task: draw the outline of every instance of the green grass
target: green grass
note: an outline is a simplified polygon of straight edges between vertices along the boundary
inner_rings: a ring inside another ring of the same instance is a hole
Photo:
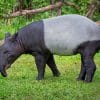
[[[56,63],[58,66],[59,71],[60,69],[61,75],[60,77],[53,77],[53,76],[48,66],[46,68],[45,79],[41,81],[39,81],[35,80],[35,79],[37,75],[37,71],[33,57],[29,55],[24,55],[19,58],[11,67],[7,72],[8,72],[8,76],[7,78],[3,78],[0,74],[0,100],[100,100],[100,54],[97,54],[95,58],[95,61],[97,65],[97,70],[95,74],[94,79],[92,83],[85,83],[80,81],[76,81],[76,77],[78,76],[80,68],[80,59],[79,55],[77,56],[63,57],[59,56],[55,56],[56,62]]]

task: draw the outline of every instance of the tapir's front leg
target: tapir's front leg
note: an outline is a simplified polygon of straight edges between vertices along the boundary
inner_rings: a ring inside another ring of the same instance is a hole
[[[58,77],[60,74],[59,70],[58,70],[54,60],[53,54],[50,54],[50,55],[47,61],[47,65],[49,66],[52,71],[53,75]]]
[[[37,80],[41,80],[44,79],[44,76],[46,63],[44,56],[40,54],[37,54],[35,57],[35,62],[37,67],[38,73]]]

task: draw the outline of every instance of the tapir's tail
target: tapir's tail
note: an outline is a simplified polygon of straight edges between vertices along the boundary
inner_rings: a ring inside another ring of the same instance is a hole
[[[95,22],[98,23],[96,24],[100,26],[100,21]]]

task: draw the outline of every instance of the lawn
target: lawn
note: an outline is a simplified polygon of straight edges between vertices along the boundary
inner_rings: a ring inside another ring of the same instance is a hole
[[[53,76],[48,66],[46,67],[45,78],[44,80],[40,81],[35,80],[35,79],[37,75],[37,71],[33,57],[29,55],[24,55],[19,58],[11,67],[7,72],[8,72],[8,76],[7,78],[3,78],[0,74],[0,100],[100,100],[100,53],[95,56],[95,60],[97,67],[96,73],[95,74],[94,79],[92,83],[85,83],[81,81],[76,81],[76,77],[78,76],[80,69],[80,57],[78,56],[80,55],[67,57],[55,56],[56,63],[61,73],[61,76],[59,77],[53,77]]]

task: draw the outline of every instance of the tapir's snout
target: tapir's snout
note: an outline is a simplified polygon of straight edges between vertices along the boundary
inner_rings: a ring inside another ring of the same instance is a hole
[[[5,69],[4,69],[1,67],[0,66],[0,71],[2,76],[5,77],[7,77],[7,73],[6,73]]]

